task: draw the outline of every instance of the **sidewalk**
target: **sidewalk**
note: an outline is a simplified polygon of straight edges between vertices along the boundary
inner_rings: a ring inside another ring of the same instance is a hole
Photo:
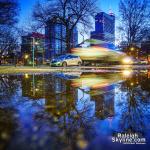
[[[115,71],[119,71],[128,69],[137,70],[145,70],[150,69],[150,65],[129,65],[131,66],[123,65],[117,65],[113,66],[104,66],[98,67],[90,66],[92,67],[88,66],[84,66],[80,67],[75,66],[69,67],[63,68],[65,67],[57,67],[41,66],[37,66],[34,68],[30,66],[16,66],[18,67],[12,66],[0,66],[0,74],[8,74],[25,73],[42,73],[59,72],[73,72],[71,71],[76,72],[95,72],[112,71],[110,72]]]

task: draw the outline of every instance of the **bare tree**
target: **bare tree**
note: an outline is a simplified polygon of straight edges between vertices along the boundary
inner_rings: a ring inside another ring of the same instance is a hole
[[[69,52],[72,46],[71,43],[71,37],[73,33],[74,28],[80,23],[81,24],[86,28],[92,25],[91,24],[92,17],[94,17],[97,10],[96,3],[97,0],[49,0],[45,2],[47,3],[37,3],[33,12],[33,16],[35,20],[37,20],[39,24],[37,25],[41,26],[45,26],[48,22],[55,23],[61,23],[65,28],[66,32],[65,39],[63,39],[66,44],[66,48],[68,52]]]
[[[19,10],[19,9],[18,5],[17,0],[0,0],[0,65],[3,56],[1,55],[6,54],[11,51],[12,53],[15,48],[16,48],[17,44],[16,31],[15,24],[16,24],[18,20],[17,21],[17,17]],[[15,31],[14,29],[15,27]]]
[[[4,27],[0,28],[0,34],[1,32],[2,36],[0,36],[0,65],[1,63],[2,58],[9,54],[11,55],[11,54],[15,55],[15,52],[18,47],[18,35],[16,34],[19,34],[15,31],[11,29],[8,29],[8,27]]]
[[[0,38],[0,53],[1,55],[8,52],[9,50],[13,50],[16,46],[17,41],[15,40],[17,40],[15,36],[14,37],[14,33],[11,33],[12,29],[11,31],[7,28],[6,27],[4,32],[3,30],[3,36],[4,37]],[[2,31],[1,32],[2,34]]]
[[[147,28],[149,24],[150,10],[149,0],[120,0],[119,9],[121,17],[121,25],[119,28],[124,34],[125,40],[127,41],[128,45],[131,45],[142,40],[145,36],[147,33]]]
[[[16,0],[0,0],[0,25],[7,25],[5,24],[10,25],[12,25],[17,22],[18,6],[18,4]]]

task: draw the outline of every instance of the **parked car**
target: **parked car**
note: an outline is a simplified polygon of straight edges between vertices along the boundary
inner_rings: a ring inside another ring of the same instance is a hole
[[[64,54],[66,55],[62,55],[54,59],[52,59],[51,64],[51,66],[64,66],[62,67],[73,66],[73,65],[76,66],[76,65],[81,66],[82,65],[82,61],[80,57],[72,54]]]
[[[147,65],[148,63],[148,61],[147,60],[143,60],[133,59],[133,64],[136,65]]]
[[[138,59],[133,59],[135,58],[132,59],[133,63],[131,64],[135,65],[139,65],[140,64],[140,60]]]
[[[50,60],[46,59],[44,62],[44,64],[49,65],[50,65]]]
[[[147,65],[148,63],[148,61],[146,60],[141,60],[140,63],[142,65]]]

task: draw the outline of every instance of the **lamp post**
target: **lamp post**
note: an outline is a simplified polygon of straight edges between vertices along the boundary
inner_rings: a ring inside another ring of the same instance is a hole
[[[133,51],[134,51],[134,47],[131,47],[130,50]]]
[[[35,42],[35,38],[33,36],[33,40],[32,51],[32,57],[33,69],[35,66],[35,45],[38,45],[38,42]]]
[[[82,30],[80,33],[82,37],[83,41],[82,42],[86,41],[84,40],[84,36]]]
[[[35,49],[35,40],[33,36],[33,40],[32,51],[32,64],[34,69],[34,59],[35,55],[34,57]]]

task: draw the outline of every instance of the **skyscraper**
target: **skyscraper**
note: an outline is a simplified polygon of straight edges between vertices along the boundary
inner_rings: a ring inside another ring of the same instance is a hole
[[[112,43],[116,42],[115,41],[115,17],[113,13],[111,12],[108,14],[104,12],[102,12],[98,13],[95,17],[95,31],[91,32],[91,38],[94,39],[100,40]]]
[[[66,30],[65,26],[60,23],[50,23],[52,22],[48,23],[46,27],[45,28],[45,37],[46,35],[45,44],[46,49],[45,58],[48,59],[53,58],[53,57],[61,55],[67,53],[66,48],[65,37],[66,39]],[[72,34],[71,41],[72,47],[75,47],[78,43],[78,33],[76,28],[75,28]]]

